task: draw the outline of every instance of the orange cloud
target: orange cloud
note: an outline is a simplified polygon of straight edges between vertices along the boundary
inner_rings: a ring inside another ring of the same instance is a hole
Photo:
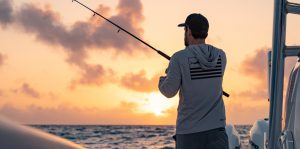
[[[4,63],[4,59],[5,59],[4,55],[0,53],[0,65],[1,67]]]
[[[42,107],[34,105],[30,105],[24,109],[20,109],[10,104],[3,105],[0,109],[0,113],[5,116],[18,121],[22,123],[29,124],[116,124],[120,125],[125,124],[133,124],[140,125],[138,124],[155,125],[166,125],[175,124],[176,115],[174,115],[174,110],[168,110],[168,115],[163,117],[158,117],[153,114],[149,113],[141,113],[136,111],[138,105],[134,103],[130,102],[121,102],[119,106],[114,108],[105,110],[97,108],[83,108],[73,107],[69,105],[60,105],[56,107]]]
[[[100,64],[96,65],[91,65],[86,62],[88,49],[92,47],[100,50],[115,49],[115,53],[123,53],[132,54],[136,48],[140,51],[146,52],[145,47],[133,38],[122,32],[118,34],[111,30],[117,29],[107,22],[98,23],[100,24],[92,23],[95,21],[92,17],[86,21],[80,21],[73,24],[71,28],[66,27],[60,19],[60,15],[52,10],[49,5],[44,8],[41,8],[33,4],[23,4],[20,9],[13,12],[12,7],[13,7],[10,1],[4,0],[0,6],[0,12],[5,12],[0,14],[0,25],[5,26],[9,24],[13,24],[22,29],[26,32],[34,35],[38,40],[50,45],[58,45],[64,47],[65,52],[68,54],[67,62],[80,68],[82,76],[77,80],[73,81],[72,85],[76,84],[101,85],[103,81],[100,80],[105,80],[105,74],[109,74],[111,71],[103,68]],[[144,19],[142,12],[142,5],[140,0],[120,0],[117,9],[117,14],[110,17],[109,19],[119,24],[134,34],[140,37],[142,36],[143,30],[140,26]],[[104,8],[104,14],[108,13],[111,8],[101,5],[97,8]],[[95,72],[99,72],[96,76]]]
[[[256,89],[251,91],[251,90],[246,91],[242,91],[238,93],[238,96],[242,98],[251,98],[253,100],[267,100],[268,98],[268,94],[267,89],[263,88],[256,88]]]
[[[109,109],[91,108],[81,108],[73,106],[69,104],[62,104],[58,106],[54,107],[43,107],[35,105],[31,105],[23,108],[19,108],[11,104],[4,104],[0,109],[1,115],[5,116],[24,124],[103,124],[132,125],[175,125],[176,121],[177,113],[177,108],[175,107],[170,108],[162,112],[166,114],[163,116],[156,116],[152,113],[142,113],[137,110],[139,106],[138,104],[131,102],[126,102],[122,101],[117,107]],[[256,119],[260,118],[264,118],[268,117],[268,104],[257,106],[253,106],[245,104],[233,102],[225,106],[226,110],[227,124],[253,124]],[[232,98],[229,100],[237,100]]]
[[[269,48],[262,48],[254,51],[254,54],[246,57],[245,59],[241,64],[239,69],[241,73],[247,76],[249,76],[255,79],[258,83],[257,85],[246,91],[242,91],[238,93],[237,93],[239,97],[244,98],[244,97],[249,98],[251,98],[255,100],[258,99],[268,99],[268,60],[267,49]],[[284,71],[285,76],[284,77],[285,85],[287,85],[288,78],[291,71],[295,64],[296,60],[295,58],[287,58],[285,62],[285,73]]]
[[[159,75],[156,75],[154,76],[150,79],[146,78],[146,72],[143,70],[140,71],[140,72],[136,74],[130,73],[122,77],[121,81],[121,85],[129,89],[141,92],[150,92],[158,90],[158,85]]]
[[[114,81],[115,74],[113,70],[109,69],[105,69],[102,65],[86,65],[84,70],[81,71],[81,76],[79,79],[73,80],[71,84],[70,89],[75,89],[75,88],[78,84],[89,85],[99,85],[99,86],[107,82],[111,82]]]
[[[15,93],[20,92],[24,94],[33,98],[40,98],[40,93],[33,88],[28,84],[27,83],[23,83],[21,87],[18,89],[14,90]]]
[[[105,6],[101,4],[94,10],[97,12],[102,12],[100,13],[104,16],[110,16],[111,12],[110,14],[111,8],[106,6]],[[90,17],[89,19],[89,23],[96,27],[100,26],[101,25],[105,22],[105,20],[99,17]]]
[[[245,59],[241,64],[239,69],[242,74],[253,77],[261,81],[267,81],[268,62],[267,59],[268,55],[267,54],[267,48],[260,48],[262,49],[257,49],[253,55],[249,56],[248,55]]]
[[[254,51],[254,54],[250,56],[247,56],[243,62],[241,64],[239,69],[242,74],[253,77],[262,82],[266,85],[268,78],[268,60],[267,49],[270,49],[268,48],[262,48]],[[285,61],[285,70],[284,75],[285,73],[285,79],[287,79],[288,78],[290,73],[296,62],[296,59],[294,58],[287,58]]]

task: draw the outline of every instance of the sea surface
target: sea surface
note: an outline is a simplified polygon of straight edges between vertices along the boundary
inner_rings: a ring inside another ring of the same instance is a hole
[[[94,149],[125,149],[129,148],[138,149],[172,149],[175,147],[175,143],[172,137],[175,132],[175,126],[151,126],[135,125],[131,126],[123,125],[118,126],[116,125],[33,125],[33,127],[37,128],[50,133],[67,139],[71,141],[81,145],[87,148]],[[235,125],[236,129],[240,135],[241,142],[242,144],[242,148],[247,148],[248,144],[249,132],[251,125]]]

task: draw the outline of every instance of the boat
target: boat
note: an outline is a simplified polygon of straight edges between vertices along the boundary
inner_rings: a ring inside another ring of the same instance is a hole
[[[65,139],[31,127],[23,125],[21,125],[6,118],[2,117],[0,117],[0,148],[3,149],[83,149],[85,148]]]
[[[286,0],[275,0],[274,3],[273,38],[272,48],[268,55],[269,66],[268,73],[269,83],[268,81],[270,105],[269,114],[269,118],[257,120],[250,131],[249,148],[254,149],[300,149],[300,46],[286,46],[286,28],[287,14],[293,14],[300,15],[300,4],[289,2]],[[289,77],[288,88],[286,94],[284,111],[282,110],[283,104],[283,91],[284,71],[285,57],[298,57],[298,60],[291,72]]]

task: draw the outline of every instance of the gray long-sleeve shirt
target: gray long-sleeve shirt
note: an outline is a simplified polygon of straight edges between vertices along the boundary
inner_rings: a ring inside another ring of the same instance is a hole
[[[178,112],[176,126],[176,134],[186,134],[200,132],[220,127],[225,127],[226,124],[226,120],[224,103],[222,99],[222,84],[224,72],[226,65],[226,56],[223,50],[207,44],[200,44],[198,45],[191,45],[182,50],[175,53],[171,58],[167,71],[167,76],[160,79],[159,84],[159,89],[162,94],[169,98],[175,96],[179,89],[179,103],[177,111]]]

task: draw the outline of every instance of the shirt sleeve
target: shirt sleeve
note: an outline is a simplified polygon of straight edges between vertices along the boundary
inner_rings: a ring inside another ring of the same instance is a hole
[[[178,61],[175,55],[174,54],[171,58],[169,65],[167,69],[167,76],[165,77],[161,77],[159,83],[159,89],[162,94],[168,98],[174,97],[177,93],[180,87],[181,83],[181,77],[180,66]]]

